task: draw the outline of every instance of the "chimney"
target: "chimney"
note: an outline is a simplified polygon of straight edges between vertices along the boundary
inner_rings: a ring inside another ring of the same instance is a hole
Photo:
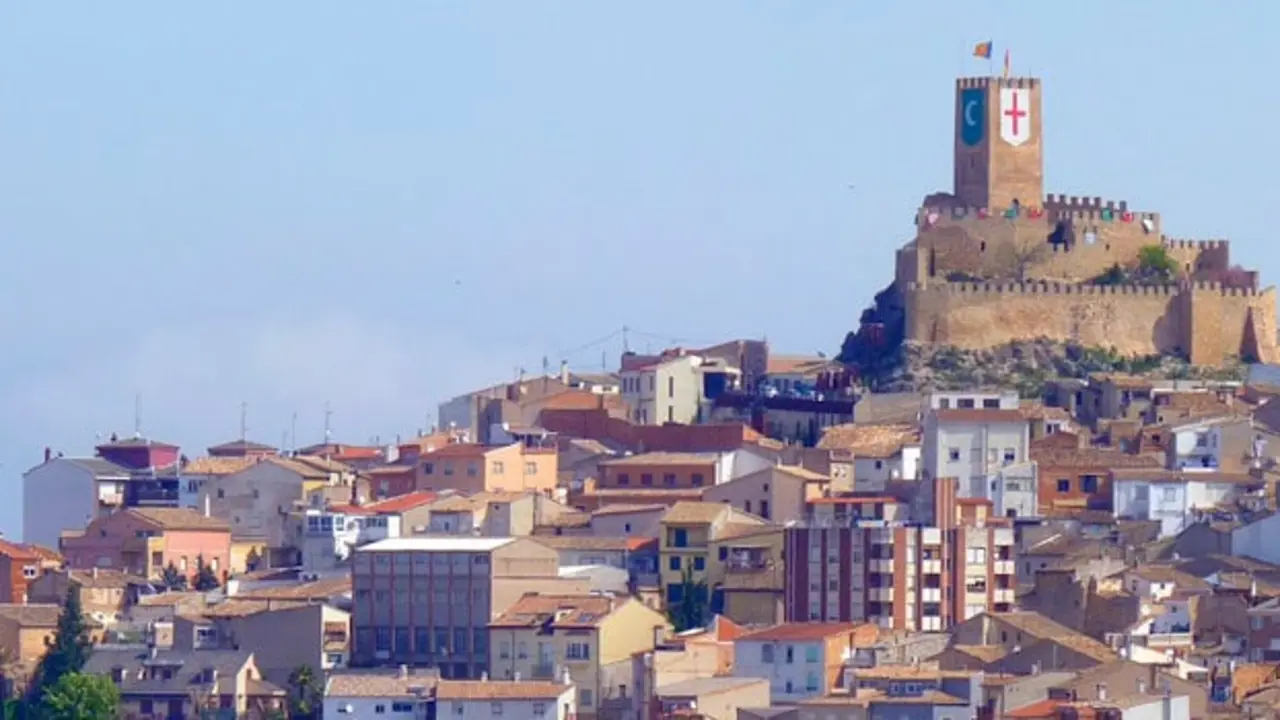
[[[409,669],[407,665],[401,664],[398,669],[398,675],[401,680],[409,678]]]
[[[520,682],[521,680],[521,673],[517,671],[513,675],[513,682]]]
[[[1096,694],[1097,700],[1102,701],[1107,701],[1107,687],[1105,683],[1098,683],[1096,686]]]
[[[51,460],[52,455],[52,451],[50,447],[46,446],[44,449],[44,462],[47,463]]]
[[[568,387],[570,380],[570,374],[567,360],[562,360],[560,366],[560,382]]]
[[[483,682],[487,682],[489,678],[487,671],[482,671],[480,677],[480,681]]]
[[[570,672],[568,668],[564,668],[562,674],[562,681],[564,685],[572,685],[573,681]]]
[[[206,517],[211,517],[211,499],[210,495],[206,492],[203,499],[203,515]]]
[[[91,570],[91,576],[93,579],[97,579],[99,575],[99,568],[95,565]]]
[[[157,659],[158,653],[158,649],[154,644],[149,647],[149,659],[153,660]]]

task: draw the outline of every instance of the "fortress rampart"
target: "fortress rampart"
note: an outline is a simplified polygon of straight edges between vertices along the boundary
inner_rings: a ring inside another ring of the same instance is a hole
[[[1232,357],[1267,360],[1276,358],[1275,289],[1233,288],[1209,281],[1162,286],[1117,285],[1113,286],[1061,283],[939,283],[905,284],[906,340],[979,349],[1040,337],[1090,346],[1110,347],[1129,355],[1174,354],[1198,364],[1217,365]]]

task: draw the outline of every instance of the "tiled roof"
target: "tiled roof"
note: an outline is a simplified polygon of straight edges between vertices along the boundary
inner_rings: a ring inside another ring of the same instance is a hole
[[[70,581],[86,588],[115,589],[121,589],[134,585],[145,585],[149,582],[143,577],[132,575],[116,569],[100,568],[93,570],[72,570],[68,571]]]
[[[667,683],[660,686],[655,690],[658,697],[667,698],[693,697],[698,698],[707,695],[738,691],[755,684],[768,682],[766,678],[750,677],[722,676],[718,677],[703,677]]]
[[[39,555],[29,549],[18,544],[11,543],[0,538],[0,554],[14,560],[36,561],[40,559]]]
[[[976,658],[984,663],[991,663],[1003,657],[1006,653],[1003,647],[996,645],[955,645],[951,648],[957,652]]]
[[[1070,422],[1072,418],[1069,412],[1064,408],[1044,405],[1042,401],[1030,400],[1021,400],[1019,410],[1027,419],[1047,421]]]
[[[33,543],[23,543],[19,546],[37,556],[44,562],[62,564],[66,559],[56,550]]]
[[[56,627],[62,607],[57,604],[0,604],[0,617],[16,622],[20,627]]]
[[[253,465],[261,460],[256,457],[200,457],[192,460],[182,467],[181,473],[188,475],[202,475],[219,476],[233,474]]]
[[[833,361],[823,357],[795,355],[777,355],[770,353],[766,365],[766,374],[773,375],[815,372],[833,364]]]
[[[1174,584],[1178,590],[1211,590],[1211,585],[1204,580],[1181,570],[1171,565],[1159,565],[1150,564],[1139,566],[1127,572],[1130,574],[1151,582]]]
[[[730,509],[725,503],[718,503],[695,501],[678,501],[661,517],[660,522],[664,524],[699,524],[712,523]]]
[[[239,599],[254,600],[314,600],[321,601],[351,592],[352,581],[349,575],[341,577],[327,578],[294,585],[275,586],[242,591],[235,596]]]
[[[375,476],[392,476],[412,473],[415,469],[413,465],[397,464],[387,465],[371,468],[365,471],[368,475]]]
[[[207,449],[209,453],[238,451],[263,453],[268,452],[276,452],[277,448],[266,444],[242,439],[238,439],[218,444]]]
[[[1003,424],[1024,424],[1027,420],[1020,410],[1010,409],[978,408],[953,408],[951,409],[937,409],[933,411],[935,418],[939,422],[974,423],[990,424],[994,423]]]
[[[433,688],[440,682],[435,672],[418,674],[412,668],[403,676],[394,670],[338,670],[330,673],[326,688],[326,695],[335,698],[354,698],[361,697],[393,699],[416,696],[409,688]]]
[[[1160,458],[1150,455],[1137,455],[1114,450],[1095,448],[1072,449],[1060,448],[1040,448],[1032,450],[1031,457],[1043,468],[1075,467],[1092,468],[1103,471],[1120,468],[1161,468],[1163,463]]]
[[[855,680],[865,679],[886,680],[935,679],[966,678],[971,677],[974,673],[964,670],[945,670],[927,664],[923,665],[883,665],[867,668],[859,668],[854,671]]]
[[[336,460],[318,455],[297,455],[289,458],[295,463],[304,465],[326,474],[351,472],[352,468],[345,464]]]
[[[665,511],[667,506],[659,504],[634,504],[618,503],[604,506],[592,512],[593,516],[636,513],[645,512]]]
[[[377,514],[398,514],[433,502],[438,497],[436,493],[428,491],[415,491],[365,505],[365,509]]]
[[[615,551],[620,552],[628,549],[629,538],[621,537],[607,537],[561,535],[563,536],[533,536],[531,539],[545,546],[558,550],[582,550]]]
[[[1108,382],[1120,388],[1137,389],[1150,389],[1154,388],[1154,382],[1151,378],[1120,373],[1094,373],[1089,376],[1090,382]]]
[[[1148,469],[1121,469],[1113,472],[1113,478],[1118,481],[1133,480],[1160,483],[1172,483],[1199,482],[1219,484],[1244,485],[1264,485],[1265,481],[1245,473],[1204,472],[1172,470],[1160,468]]]
[[[190,508],[147,508],[135,507],[125,511],[144,521],[155,525],[164,530],[181,531],[185,530],[208,531],[221,531],[230,532],[229,524],[223,519],[208,517]]]
[[[470,458],[481,457],[488,452],[506,446],[490,446],[474,443],[453,443],[433,451],[430,455],[429,459]]]
[[[559,683],[540,681],[485,681],[441,680],[436,687],[436,699],[443,701],[476,700],[555,700],[571,690],[573,686]]]
[[[715,464],[719,458],[719,454],[715,453],[651,452],[606,460],[599,463],[600,466],[606,467],[644,465],[706,465]]]
[[[556,628],[594,628],[612,613],[616,606],[631,600],[599,595],[546,595],[535,593],[527,593],[491,623],[489,627],[534,627],[549,622]]]
[[[201,689],[208,690],[209,682],[204,674],[206,670],[217,671],[218,695],[230,691],[230,686],[224,690],[223,683],[233,686],[235,677],[251,659],[253,653],[243,650],[204,650],[186,651],[171,649],[155,649],[153,658],[147,647],[122,649],[94,649],[84,668],[83,672],[110,677],[113,669],[119,667],[125,670],[119,686],[121,694],[127,696],[187,695]],[[172,675],[138,673],[149,664],[166,666],[173,669]],[[261,687],[269,694],[276,694],[280,689],[264,682]]]
[[[227,618],[246,617],[269,611],[288,609],[310,605],[306,601],[288,600],[246,600],[233,598],[204,609],[201,613],[204,617],[213,618]]]
[[[849,423],[828,428],[823,434],[817,445],[820,449],[839,449],[851,451],[855,457],[880,458],[892,457],[900,453],[904,445],[920,443],[920,428],[913,424],[896,424],[874,425]]]
[[[902,423],[915,424],[919,422],[923,397],[916,393],[866,393],[860,396],[855,407],[855,417],[858,422],[869,424],[893,424]]]
[[[89,471],[97,478],[127,478],[131,474],[128,469],[104,459],[96,458],[62,458]]]
[[[750,632],[738,637],[744,641],[802,641],[819,640],[839,635],[852,637],[854,647],[864,647],[875,643],[879,637],[879,629],[874,625],[858,623],[818,622],[789,622]]]

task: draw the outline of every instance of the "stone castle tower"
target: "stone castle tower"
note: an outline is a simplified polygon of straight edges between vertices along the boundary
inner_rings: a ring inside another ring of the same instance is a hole
[[[896,253],[895,284],[902,296],[905,340],[977,349],[1039,338],[1110,348],[1129,355],[1173,354],[1202,365],[1217,365],[1234,358],[1269,361],[1278,359],[1274,288],[1260,289],[1258,274],[1231,264],[1228,241],[1176,239],[1164,236],[1159,212],[1131,209],[1127,202],[1044,193],[1042,84],[1038,78],[958,78],[956,85],[953,192],[927,196],[916,218],[916,236]],[[1177,264],[1176,278],[1155,283],[1139,280],[1140,259],[1153,246]]]

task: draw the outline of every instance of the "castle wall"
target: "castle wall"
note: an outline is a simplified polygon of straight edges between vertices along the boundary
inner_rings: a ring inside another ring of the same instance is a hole
[[[1275,290],[1256,291],[1227,288],[1214,284],[1198,284],[1185,288],[1174,286],[1102,286],[1049,283],[1006,284],[952,283],[908,284],[904,293],[907,309],[905,334],[907,340],[956,346],[965,349],[983,349],[1018,340],[1040,338],[1115,349],[1125,355],[1171,354],[1190,357],[1194,363],[1211,365],[1241,354],[1247,335],[1255,335],[1263,360],[1276,356]]]

